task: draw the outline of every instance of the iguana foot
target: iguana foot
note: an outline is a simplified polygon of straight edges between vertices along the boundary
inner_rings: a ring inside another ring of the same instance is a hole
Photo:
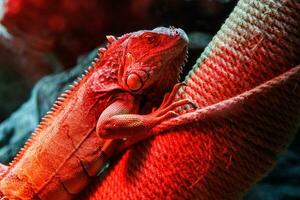
[[[144,116],[150,119],[150,122],[149,123],[153,124],[151,128],[156,125],[164,121],[177,116],[179,115],[174,111],[174,109],[188,104],[194,106],[192,107],[196,107],[196,106],[192,101],[188,99],[184,99],[180,100],[174,102],[174,100],[175,96],[180,88],[186,84],[180,83],[179,83],[175,85],[170,93],[166,93],[160,106],[158,109],[154,108],[150,114]]]
[[[180,88],[184,84],[180,83],[174,86],[173,90],[165,95],[161,104],[159,108],[153,109],[151,113],[144,115],[131,114],[114,116],[105,122],[103,134],[100,136],[106,139],[118,139],[125,138],[124,141],[118,150],[120,151],[136,143],[153,135],[152,128],[157,125],[165,121],[178,116],[178,114],[173,110],[179,107],[187,105],[191,105],[195,107],[194,103],[187,99],[177,100],[179,101],[174,101],[175,96]]]

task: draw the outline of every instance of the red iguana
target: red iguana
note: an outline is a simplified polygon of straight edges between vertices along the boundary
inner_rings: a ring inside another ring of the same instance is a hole
[[[1,176],[0,187],[2,199],[70,199],[80,192],[101,169],[111,155],[144,138],[151,136],[151,129],[163,121],[178,116],[173,110],[178,107],[192,103],[186,99],[173,102],[173,98],[181,85],[176,83],[186,56],[187,51],[188,39],[184,31],[180,29],[159,27],[151,31],[140,31],[127,34],[118,38],[107,36],[109,43],[107,50],[102,47],[99,51],[103,54],[100,59],[96,59],[89,71],[65,93],[61,95],[37,128],[32,137]],[[171,93],[166,93],[174,87]]]

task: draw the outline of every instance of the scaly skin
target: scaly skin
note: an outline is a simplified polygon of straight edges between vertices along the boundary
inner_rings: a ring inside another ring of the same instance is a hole
[[[165,95],[164,99],[160,98],[170,91],[177,80],[186,56],[187,46],[187,37],[181,29],[159,27],[151,31],[141,31],[127,34],[117,39],[112,36],[107,37],[110,43],[107,49],[100,49],[103,53],[101,59],[97,59],[93,66],[78,83],[74,83],[71,90],[62,95],[49,113],[45,116],[33,135],[8,168],[2,175],[0,183],[0,188],[3,198],[14,199],[71,199],[86,187],[92,177],[97,175],[110,156],[136,142],[151,135],[151,129],[156,125],[165,120],[176,116],[174,108],[187,104],[189,100],[180,100],[172,104],[172,100],[180,86],[176,85],[170,94]],[[151,109],[158,106],[162,102],[158,109]],[[128,138],[124,142],[122,138]]]

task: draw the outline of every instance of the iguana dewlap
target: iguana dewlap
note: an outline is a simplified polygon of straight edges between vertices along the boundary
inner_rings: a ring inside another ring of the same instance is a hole
[[[165,120],[176,116],[175,108],[189,103],[188,99],[171,102],[180,85],[176,85],[171,93],[162,98],[166,92],[170,91],[177,81],[186,56],[188,40],[186,34],[180,29],[159,27],[151,31],[141,31],[130,33],[116,39],[112,36],[107,37],[110,43],[107,49],[100,49],[101,59],[96,59],[89,71],[65,93],[61,95],[42,121],[31,138],[2,175],[0,183],[0,189],[2,196],[11,199],[70,199],[80,192],[101,169],[111,154],[137,141],[150,136],[152,127]],[[124,143],[122,138],[128,138]]]

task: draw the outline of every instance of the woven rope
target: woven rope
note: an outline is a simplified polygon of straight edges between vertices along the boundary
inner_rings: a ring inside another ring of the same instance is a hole
[[[198,60],[193,69],[185,79],[189,87],[181,93],[181,98],[187,95],[198,103],[202,107],[215,103],[239,94],[256,86],[278,75],[291,67],[300,63],[300,5],[294,1],[279,1],[263,0],[257,1],[249,0],[245,0],[239,2],[233,12],[226,21],[212,41]]]
[[[263,109],[271,115],[270,110],[271,108],[266,109],[270,104],[272,108],[275,104],[280,111],[286,104],[280,104],[278,99],[283,98],[282,102],[283,101],[287,102],[292,101],[300,101],[298,98],[299,94],[295,94],[300,83],[300,74],[300,65],[295,67],[283,74],[257,87],[242,94],[209,106],[184,114],[179,117],[166,121],[159,125],[154,128],[154,133],[163,131],[167,131],[170,127],[174,128],[179,127],[179,129],[182,125],[186,125],[195,123],[201,123],[209,118],[227,118],[226,115],[233,113],[235,113],[238,107],[246,107],[238,104],[242,103],[247,106],[251,106],[253,107],[253,103],[247,102],[251,99],[255,99],[255,101],[259,101],[260,96],[264,95],[264,98],[268,98],[268,95],[272,96],[276,95],[277,97],[268,101],[268,104],[263,104]],[[283,109],[284,115],[282,120],[286,121],[289,116],[289,113],[295,111],[293,107],[289,106],[287,108]],[[283,94],[285,93],[288,92],[288,95],[297,95],[292,98],[289,98]],[[284,87],[289,87],[294,88],[293,91],[286,91]],[[291,86],[283,86],[288,79]],[[283,91],[278,91],[273,88],[277,87]],[[275,91],[279,93],[276,94],[268,94]],[[282,114],[279,110],[276,115]],[[255,108],[251,108],[254,110],[258,110]],[[273,130],[273,126],[276,126],[276,124],[271,127]],[[251,110],[249,107],[247,110]],[[256,116],[258,118],[262,116]],[[262,102],[266,100],[261,100]]]
[[[104,180],[99,179],[81,195],[81,199],[134,199],[238,199],[260,178],[269,170],[275,162],[278,154],[285,148],[299,127],[300,121],[300,67],[292,67],[300,63],[300,3],[290,0],[282,1],[262,0],[258,1],[248,0],[241,0],[213,40],[199,59],[191,72],[186,79],[187,87],[179,93],[178,98],[188,97],[192,99],[199,105],[200,109],[193,113],[184,114],[179,118],[166,122],[159,127],[165,129],[164,134],[143,142],[137,145],[125,153],[116,164],[112,166]],[[168,129],[176,123],[182,124]]]

